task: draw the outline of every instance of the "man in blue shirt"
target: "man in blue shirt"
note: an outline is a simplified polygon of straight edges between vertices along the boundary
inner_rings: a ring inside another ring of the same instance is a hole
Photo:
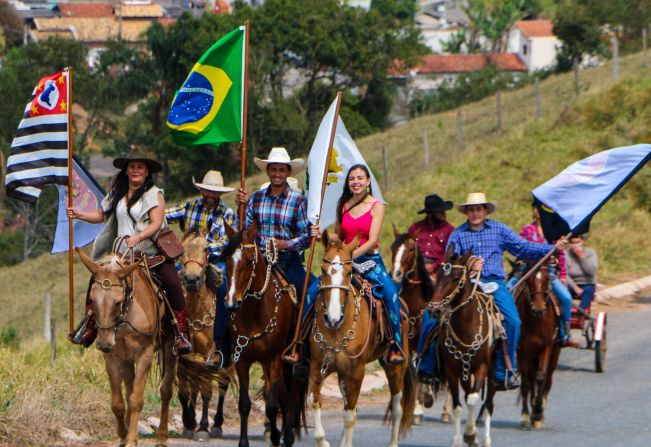
[[[471,268],[475,271],[481,273],[481,281],[495,283],[498,287],[492,294],[497,306],[504,317],[503,323],[507,338],[508,355],[513,369],[507,371],[503,355],[497,354],[496,359],[494,380],[498,390],[508,390],[517,388],[520,384],[516,371],[516,354],[520,333],[521,321],[512,295],[504,284],[505,274],[502,263],[503,253],[507,251],[518,258],[532,260],[539,259],[555,248],[562,248],[564,241],[560,240],[554,245],[534,243],[521,238],[512,229],[500,222],[486,218],[497,209],[495,203],[487,201],[484,193],[472,193],[468,195],[465,203],[457,206],[458,210],[467,216],[467,221],[452,232],[448,241],[448,246],[454,243],[454,254],[460,255],[472,249],[473,255],[480,257]]]

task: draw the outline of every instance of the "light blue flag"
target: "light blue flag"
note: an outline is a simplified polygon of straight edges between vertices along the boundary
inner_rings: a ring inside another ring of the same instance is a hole
[[[551,242],[564,234],[575,230],[586,231],[591,218],[631,177],[651,159],[651,144],[640,144],[607,150],[596,154],[573,164],[553,178],[537,188],[532,193],[541,212],[541,221],[546,239]]]
[[[79,211],[90,211],[98,209],[105,193],[95,180],[77,160],[73,159],[73,206]],[[68,190],[66,186],[57,185],[59,198],[57,225],[52,249],[52,253],[68,252],[69,247],[68,218],[66,212],[68,201]],[[90,224],[80,220],[75,220],[73,224],[73,247],[82,247],[94,241],[105,224]]]

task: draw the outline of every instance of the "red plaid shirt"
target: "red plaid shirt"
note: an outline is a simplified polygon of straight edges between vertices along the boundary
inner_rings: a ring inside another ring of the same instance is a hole
[[[529,241],[536,243],[547,243],[538,226],[535,222],[522,227],[520,234],[521,237]],[[563,250],[557,250],[554,256],[557,258],[558,262],[559,269],[558,276],[559,279],[565,279],[567,272],[565,254]]]
[[[445,248],[450,235],[455,228],[446,221],[439,225],[432,225],[427,218],[426,218],[411,225],[407,233],[417,237],[418,243],[418,248],[424,257],[434,260],[433,270],[435,270],[438,266],[445,258]]]

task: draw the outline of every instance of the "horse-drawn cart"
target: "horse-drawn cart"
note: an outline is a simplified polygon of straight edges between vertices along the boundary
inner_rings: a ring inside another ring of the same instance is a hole
[[[585,349],[594,349],[595,353],[595,368],[596,372],[604,372],[606,364],[607,344],[607,314],[603,311],[599,311],[595,317],[591,312],[591,306],[587,306],[589,307],[584,311],[577,307],[573,307],[571,314],[571,329],[576,329],[581,330],[586,340]]]

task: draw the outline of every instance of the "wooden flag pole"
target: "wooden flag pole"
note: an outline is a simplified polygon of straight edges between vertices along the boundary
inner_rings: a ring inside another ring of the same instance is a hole
[[[70,67],[66,69],[67,75],[67,87],[68,137],[68,206],[73,207],[73,142],[72,131],[73,127],[72,106],[72,81],[73,69]],[[69,329],[71,333],[74,329],[74,278],[73,227],[73,218],[69,217],[68,220],[69,244],[68,248],[69,278]]]
[[[250,22],[245,20],[244,65],[244,75],[243,98],[242,134],[241,163],[241,177],[240,188],[245,191],[246,161],[247,129],[248,101],[248,70],[249,48],[249,42]],[[244,218],[245,204],[238,204],[239,228],[240,232],[244,227]]]
[[[533,272],[537,271],[542,264],[546,262],[557,249],[555,248],[551,250],[544,256],[538,260],[536,264],[525,273],[510,289],[509,287],[509,292],[513,291],[523,283]],[[571,236],[572,232],[563,237],[568,240]]]
[[[300,339],[300,332],[306,295],[309,284],[310,273],[313,260],[316,243],[316,237],[311,237],[310,248],[306,270],[306,274],[304,279],[297,320],[293,339],[290,345],[283,354],[283,359],[287,362],[295,364],[299,363],[300,357],[297,351],[301,342]],[[321,209],[323,206],[323,200],[327,183],[328,174],[332,151],[333,146],[336,133],[337,123],[339,119],[339,112],[343,93],[339,90],[336,100],[336,106],[334,122],[332,128],[328,147],[326,160],[320,193],[321,201]],[[317,218],[316,225],[320,223],[320,214]]]

